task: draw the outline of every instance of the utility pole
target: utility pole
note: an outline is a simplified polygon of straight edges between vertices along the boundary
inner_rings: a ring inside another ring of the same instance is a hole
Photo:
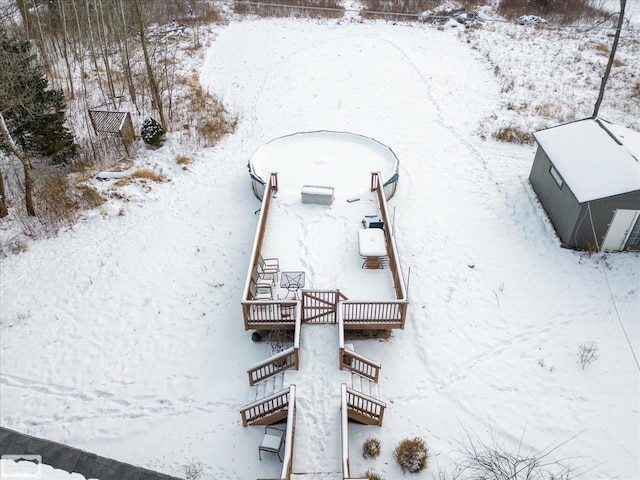
[[[614,60],[623,24],[626,5],[626,0],[620,0],[620,12],[616,31],[607,66],[606,67],[604,75],[602,79],[598,97],[594,108],[593,117],[597,117],[599,112],[600,107],[603,100],[606,85]]]

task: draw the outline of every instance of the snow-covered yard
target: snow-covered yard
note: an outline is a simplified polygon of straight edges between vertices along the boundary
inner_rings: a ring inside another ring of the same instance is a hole
[[[570,441],[557,451],[557,458],[571,458],[582,479],[639,479],[639,380],[640,256],[630,253],[591,255],[562,249],[527,182],[535,149],[482,140],[487,120],[503,115],[504,86],[485,56],[486,40],[469,40],[455,29],[439,30],[428,26],[293,20],[247,20],[219,28],[200,69],[200,80],[240,115],[238,130],[215,148],[190,152],[195,161],[185,172],[174,161],[184,148],[170,138],[163,148],[146,154],[172,178],[137,201],[108,206],[57,237],[30,243],[27,252],[1,259],[0,417],[3,426],[60,441],[113,458],[180,476],[181,466],[196,456],[205,464],[206,478],[262,478],[280,463],[271,458],[258,462],[261,428],[242,428],[238,408],[253,399],[245,368],[270,354],[267,346],[253,343],[243,328],[240,303],[260,205],[251,190],[246,165],[253,152],[271,139],[299,131],[336,130],[369,136],[392,148],[400,160],[400,182],[390,207],[395,209],[396,239],[405,273],[411,268],[408,325],[386,342],[357,341],[356,350],[383,364],[379,390],[388,407],[383,428],[352,426],[352,473],[374,468],[392,479],[402,474],[390,455],[395,444],[405,437],[421,436],[428,442],[433,460],[423,478],[438,478],[438,468],[450,468],[467,430],[487,440],[493,434],[511,447],[522,441],[525,450]],[[360,447],[369,435],[381,439],[384,451],[376,462],[361,458]],[[577,361],[578,346],[589,341],[597,342],[599,358],[583,370]],[[604,110],[612,120],[628,119],[633,112]],[[322,446],[296,443],[297,457]],[[529,66],[520,64],[515,77],[525,78]],[[532,90],[528,105],[544,92]],[[496,52],[489,60],[500,63]]]

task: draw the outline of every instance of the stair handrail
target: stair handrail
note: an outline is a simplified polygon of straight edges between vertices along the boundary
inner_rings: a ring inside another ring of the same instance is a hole
[[[381,364],[370,359],[354,351],[345,348],[344,329],[344,319],[342,313],[342,309],[338,308],[337,314],[339,343],[339,366],[340,370],[349,370],[358,374],[376,383],[378,382]]]
[[[378,426],[382,426],[384,414],[386,407],[386,403],[382,401],[358,391],[345,386],[346,390],[346,397],[347,411],[350,410],[363,416],[375,421]],[[359,398],[366,403],[363,405],[357,405],[354,403],[349,401],[349,396]],[[379,413],[374,410],[370,405],[374,405],[378,407]]]
[[[281,405],[274,409],[273,413],[287,409],[289,404],[290,386],[261,399],[253,402],[242,407],[240,411],[242,418],[244,428],[255,418],[263,418],[265,415],[247,417],[247,413],[265,404],[283,397],[285,398]]]
[[[287,423],[285,435],[285,449],[283,457],[283,465],[281,473],[281,478],[288,480],[290,479],[292,471],[293,459],[293,452],[295,432],[296,412],[296,385],[290,385],[289,390],[290,390],[289,397],[289,405],[287,417]]]
[[[347,349],[341,349],[341,364],[342,369],[347,369],[371,381],[376,383],[378,382],[381,365],[354,351]],[[352,359],[349,363],[348,359]]]
[[[299,369],[299,356],[301,323],[300,306],[299,301],[296,307],[296,319],[294,335],[294,344],[293,346],[266,359],[255,363],[248,368],[247,372],[250,386],[254,386],[259,382],[292,368]]]
[[[368,480],[366,479],[352,478],[350,474],[349,447],[348,422],[347,390],[347,385],[343,383],[341,387],[341,456],[342,472],[343,480]]]
[[[249,367],[247,371],[250,386],[253,386],[260,382],[287,370],[291,368],[299,369],[297,363],[298,353],[294,346],[289,348],[255,364]]]

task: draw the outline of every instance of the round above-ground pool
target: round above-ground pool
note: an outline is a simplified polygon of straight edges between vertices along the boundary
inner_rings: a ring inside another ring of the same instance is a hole
[[[262,200],[266,183],[271,173],[278,173],[278,192],[299,195],[303,186],[312,186],[331,187],[336,199],[353,197],[370,189],[371,181],[371,172],[381,172],[386,198],[391,198],[395,192],[398,179],[399,160],[389,147],[369,137],[346,132],[318,131],[314,132],[303,132],[277,138],[260,147],[251,158],[248,165],[254,194]]]

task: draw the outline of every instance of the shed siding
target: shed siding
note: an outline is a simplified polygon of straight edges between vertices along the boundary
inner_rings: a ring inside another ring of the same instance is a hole
[[[576,245],[571,245],[578,248],[589,249],[597,246],[593,236],[593,230],[595,229],[599,245],[601,246],[616,209],[621,209],[640,210],[640,191],[635,191],[627,193],[596,200],[589,202],[591,207],[591,216],[593,220],[593,228],[591,227],[591,222],[588,216],[588,208],[586,203],[582,205],[583,214],[587,216],[585,221],[576,225],[573,236],[576,238]]]
[[[562,242],[570,246],[576,246],[572,238],[582,210],[581,206],[565,182],[560,189],[550,172],[552,163],[542,148],[538,146],[530,174],[529,179],[533,189],[551,220]]]

